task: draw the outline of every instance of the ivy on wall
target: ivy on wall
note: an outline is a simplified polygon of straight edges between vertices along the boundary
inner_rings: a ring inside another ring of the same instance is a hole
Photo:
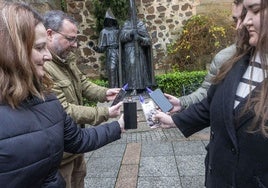
[[[67,11],[67,7],[66,0],[61,0],[61,10],[65,12]]]
[[[129,7],[129,0],[93,0],[94,10],[94,12],[93,13],[96,19],[96,32],[98,33],[102,30],[103,26],[103,22],[104,20],[105,14],[108,8],[111,8],[112,11],[120,26],[128,17]]]

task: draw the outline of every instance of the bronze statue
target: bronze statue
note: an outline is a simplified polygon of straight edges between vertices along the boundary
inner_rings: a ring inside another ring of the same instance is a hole
[[[93,50],[99,53],[103,53],[106,52],[106,68],[108,75],[109,88],[115,88],[120,87],[119,82],[119,70],[118,66],[119,58],[119,47],[118,43],[119,25],[110,8],[106,11],[106,13],[104,21],[104,27],[100,33],[98,44],[97,46],[93,46],[95,45],[93,43],[89,43],[89,46],[93,48]]]
[[[152,56],[151,45],[151,39],[145,25],[141,20],[137,20],[136,11],[135,0],[130,0],[130,15],[129,19],[125,21],[120,31],[119,37],[120,45],[121,56],[122,76],[122,84],[128,83],[128,89],[132,90],[134,95],[138,93],[142,92],[148,87],[152,87],[154,84],[154,76],[153,72],[152,59],[151,54]]]

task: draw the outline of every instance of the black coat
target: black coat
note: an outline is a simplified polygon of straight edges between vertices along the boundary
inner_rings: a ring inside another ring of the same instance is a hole
[[[204,128],[210,126],[211,130],[210,141],[207,147],[208,152],[205,160],[206,172],[206,187],[211,188],[227,188],[231,187],[240,188],[261,188],[268,187],[268,139],[263,137],[260,133],[249,133],[248,129],[252,122],[254,115],[252,111],[242,116],[237,115],[246,102],[246,99],[238,105],[234,111],[234,101],[237,88],[241,78],[248,67],[249,57],[245,56],[235,64],[224,80],[220,84],[211,86],[208,92],[208,97],[199,103],[193,105],[181,113],[173,115],[172,117],[175,123],[185,136],[187,137]]]
[[[60,164],[64,151],[72,153],[79,153],[93,150],[120,138],[121,129],[117,121],[105,125],[92,128],[84,129],[77,127],[73,120],[67,115],[60,103],[55,96],[48,96],[45,101],[36,98],[32,98],[26,101],[17,109],[13,109],[7,105],[0,105],[0,188],[38,188],[42,187],[51,188],[61,188],[65,187],[65,183],[57,169]]]

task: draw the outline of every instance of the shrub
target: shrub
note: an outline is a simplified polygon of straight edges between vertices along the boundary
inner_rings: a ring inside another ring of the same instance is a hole
[[[213,16],[205,15],[196,15],[191,17],[186,23],[183,27],[179,38],[173,43],[168,46],[168,56],[165,62],[174,70],[185,71],[202,70],[206,70],[206,64],[210,63],[210,62],[216,53],[217,52],[233,43],[234,39],[235,29],[234,31],[233,23],[221,14],[214,14]],[[220,16],[224,21],[220,22]]]
[[[204,78],[207,73],[207,71],[193,71],[191,72],[175,72],[156,76],[156,81],[158,85],[158,86],[163,92],[176,96],[180,96],[187,95],[191,93],[197,89],[201,84],[203,82]]]
[[[109,85],[107,80],[103,80],[95,79],[96,80],[92,80],[90,81],[100,86],[104,87],[108,87],[108,85]]]
[[[155,77],[159,88],[164,92],[175,96],[181,96],[189,94],[196,90],[200,86],[203,81],[205,76],[207,73],[207,71],[194,71],[190,72],[175,72],[167,74],[158,75]],[[96,79],[97,80],[89,80],[92,82],[96,84],[104,87],[108,87],[108,81],[104,80],[100,80]],[[88,101],[88,100],[84,98],[83,100],[85,106],[96,106],[97,102]]]

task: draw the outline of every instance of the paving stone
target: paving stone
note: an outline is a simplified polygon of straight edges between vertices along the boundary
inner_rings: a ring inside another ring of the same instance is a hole
[[[205,188],[204,184],[205,180],[205,177],[203,176],[183,176],[181,177],[182,187],[185,188]]]
[[[136,188],[137,186],[137,177],[133,178],[124,178],[119,180],[121,181],[117,181],[116,186],[115,184],[115,188]]]
[[[94,151],[94,152],[91,157],[108,157],[106,158],[111,157],[123,157],[124,152],[126,147],[126,144],[109,144],[107,145],[102,147]]]
[[[121,188],[136,188],[137,184],[138,173],[139,165],[122,165],[120,169],[115,188],[123,187]]]
[[[127,144],[126,150],[124,155],[122,163],[123,165],[128,164],[134,164],[139,165],[140,160],[141,148],[141,143],[131,143]]]
[[[206,152],[205,147],[204,149],[204,144],[200,141],[181,141],[179,142],[173,142],[174,152],[176,156],[183,155],[188,155],[203,154],[203,156]]]
[[[172,143],[170,142],[161,143],[157,142],[151,142],[149,143],[143,143],[142,145],[142,149],[141,156],[143,157],[147,157],[164,156],[174,156],[173,148],[172,147]]]
[[[149,177],[158,176],[163,177],[176,176],[180,175],[178,173],[177,167],[174,156],[162,156],[160,157],[142,157],[140,163],[139,176],[142,177]]]
[[[205,175],[205,167],[204,163],[205,155],[185,155],[183,156],[175,156],[177,165],[178,165],[179,172],[180,176],[200,176]]]
[[[182,188],[179,176],[175,176],[177,177],[141,177],[138,179],[138,183],[137,188]]]
[[[85,188],[114,188],[115,183],[116,179],[117,178],[86,178],[85,181]]]
[[[122,157],[91,157],[87,162],[87,177],[92,178],[116,178],[118,174],[120,167],[122,159]]]

